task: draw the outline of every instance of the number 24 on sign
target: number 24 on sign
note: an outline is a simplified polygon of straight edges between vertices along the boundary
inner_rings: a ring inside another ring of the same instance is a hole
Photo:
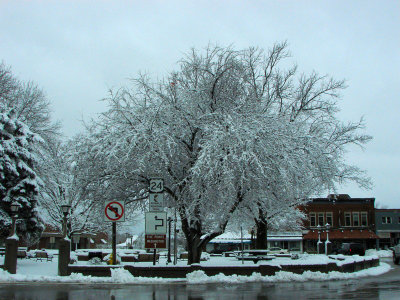
[[[150,183],[149,188],[150,192],[154,193],[158,193],[163,192],[164,186],[164,184],[163,179],[159,178],[152,178],[154,179],[150,179]]]

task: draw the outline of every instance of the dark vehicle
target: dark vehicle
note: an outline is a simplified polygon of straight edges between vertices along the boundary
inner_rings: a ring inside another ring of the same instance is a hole
[[[364,256],[365,254],[365,250],[363,245],[359,243],[343,243],[341,247],[335,251],[337,253],[335,254],[352,255],[357,255]]]

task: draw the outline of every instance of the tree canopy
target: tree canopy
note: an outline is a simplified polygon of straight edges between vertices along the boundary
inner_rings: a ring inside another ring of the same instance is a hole
[[[233,214],[240,209],[254,216],[265,215],[267,211],[291,206],[322,190],[333,189],[338,182],[349,179],[356,180],[360,185],[367,186],[369,181],[358,168],[346,164],[343,157],[348,144],[364,145],[371,137],[360,133],[364,121],[346,124],[337,119],[339,92],[345,88],[345,83],[316,73],[298,75],[296,65],[282,70],[279,65],[289,56],[286,43],[275,44],[268,52],[255,48],[237,50],[210,46],[203,51],[193,49],[179,63],[180,69],[155,82],[143,74],[131,82],[133,86],[110,92],[108,99],[109,109],[93,125],[91,139],[95,145],[90,149],[102,160],[104,184],[111,189],[117,187],[127,199],[137,198],[139,193],[146,190],[149,178],[155,175],[165,178],[165,191],[169,196],[169,207],[177,209],[189,252],[189,263],[199,261],[202,246],[213,238],[223,233]]]

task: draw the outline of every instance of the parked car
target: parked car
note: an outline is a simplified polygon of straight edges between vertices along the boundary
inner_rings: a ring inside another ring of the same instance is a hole
[[[289,254],[288,250],[287,249],[283,249],[278,247],[272,247],[268,249],[270,251],[267,253],[272,254]]]
[[[400,244],[399,244],[396,246],[392,247],[393,255],[393,262],[397,265],[399,264],[400,258]]]
[[[365,249],[363,245],[359,243],[343,243],[339,249],[338,249],[334,252],[335,254],[352,255],[357,255],[364,256],[365,254]]]

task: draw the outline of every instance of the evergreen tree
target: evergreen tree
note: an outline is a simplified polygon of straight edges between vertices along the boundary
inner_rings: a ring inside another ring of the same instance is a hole
[[[0,113],[0,240],[3,240],[10,234],[12,221],[10,213],[10,207],[12,202],[17,202],[20,207],[18,212],[17,225],[17,235],[29,246],[38,239],[44,227],[40,223],[36,207],[36,202],[39,190],[39,186],[40,180],[35,171],[35,167],[37,160],[33,150],[34,145],[41,142],[41,138],[37,135],[31,132],[27,126],[16,118],[13,111]]]

